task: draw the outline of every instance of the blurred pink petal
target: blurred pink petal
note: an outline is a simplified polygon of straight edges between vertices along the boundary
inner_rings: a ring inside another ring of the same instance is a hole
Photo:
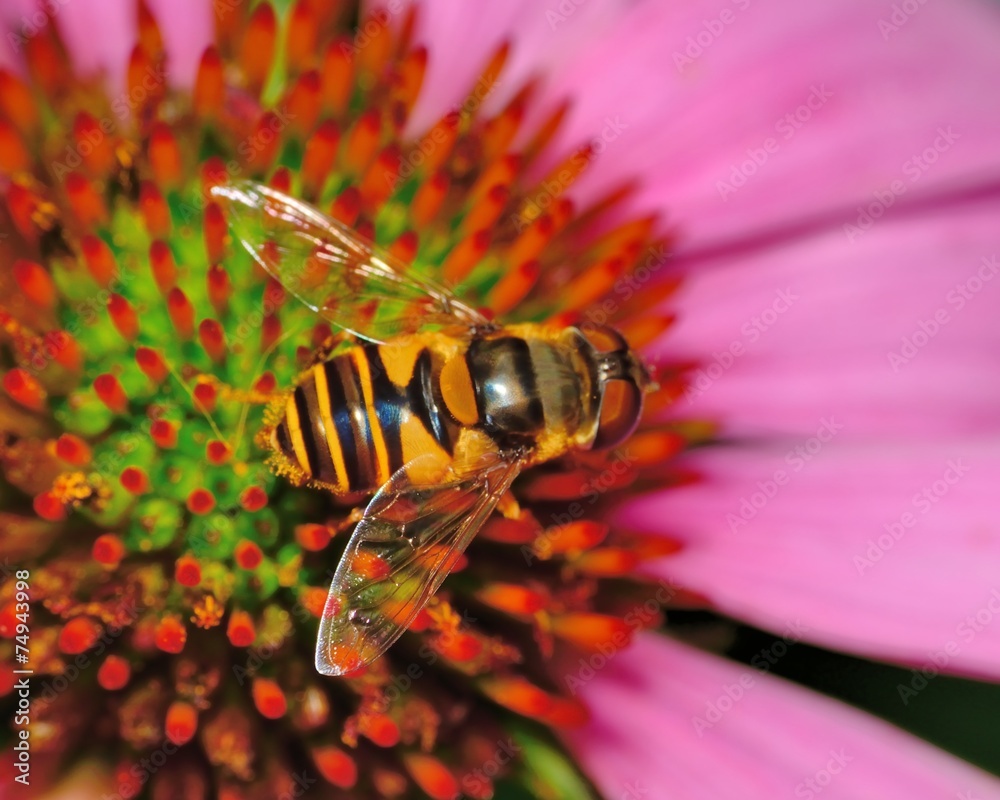
[[[636,501],[620,514],[619,522],[656,530],[669,518],[671,535],[685,544],[679,553],[654,565],[653,570],[705,595],[720,611],[779,633],[793,622],[803,627],[803,638],[826,646],[911,665],[1000,679],[1000,600],[996,566],[1000,558],[993,488],[1000,477],[999,437],[983,439],[957,439],[944,445],[831,442],[809,456],[814,444],[807,439],[757,448],[720,447],[691,457],[686,464],[703,474],[703,481]]]
[[[755,250],[744,250],[696,263],[679,258],[676,265],[688,275],[676,301],[680,320],[657,351],[664,357],[702,358],[687,395],[675,406],[677,415],[719,419],[729,437],[806,437],[824,415],[834,414],[845,426],[837,441],[914,441],[1000,432],[1000,375],[995,368],[1000,341],[1000,253],[996,222],[1000,214],[1000,187],[994,195],[977,202],[943,204],[877,223],[853,239],[837,228]]]
[[[123,89],[129,55],[136,42],[137,20],[135,3],[131,0],[73,0],[60,6],[55,18],[60,32],[77,68],[84,73],[104,73],[112,86]],[[168,54],[167,77],[172,86],[189,87],[194,81],[199,58],[214,36],[213,3],[200,0],[149,0],[149,6],[158,21]]]
[[[844,800],[938,800],[944,798],[990,800],[1000,797],[1000,781],[888,724],[829,699],[746,666],[734,664],[657,635],[642,635],[630,649],[616,654],[593,681],[579,691],[594,713],[590,726],[567,737],[571,749],[587,767],[602,792],[607,798],[697,798],[701,800],[771,800],[788,797]]]
[[[169,55],[168,78],[172,85],[183,87],[193,86],[201,56],[206,48],[214,42],[215,9],[225,9],[225,4],[198,0],[146,0],[160,27],[166,49]]]
[[[996,197],[879,222],[852,242],[839,230],[694,266],[678,305],[689,310],[663,348],[668,355],[702,355],[687,397],[678,401],[678,415],[721,420],[725,444],[693,455],[688,463],[704,477],[700,482],[628,505],[622,521],[656,531],[666,518],[685,549],[655,568],[705,595],[723,612],[780,631],[792,614],[809,628],[806,638],[824,645],[923,667],[936,657],[940,670],[1000,678],[1000,625],[988,625],[1000,610],[996,581],[1000,544],[993,489],[1000,477],[997,443],[1000,439],[1000,386],[994,366],[1000,338],[996,324],[1000,279],[994,226],[1000,207]],[[950,464],[969,471],[959,476]]]
[[[887,189],[897,180],[907,196],[1000,182],[1000,106],[982,101],[988,86],[1000,72],[1000,50],[996,46],[1000,7],[984,0],[922,5],[894,32],[883,32],[880,21],[892,21],[898,2],[862,0],[819,5],[770,0],[762,2],[707,0],[693,3],[639,5],[629,24],[613,31],[577,63],[565,63],[548,85],[561,92],[574,92],[578,99],[570,124],[560,133],[565,145],[592,134],[605,116],[619,114],[630,127],[607,147],[608,159],[599,158],[573,191],[591,192],[612,186],[629,172],[644,177],[637,207],[663,207],[681,228],[680,251],[711,247],[722,241],[786,229],[803,220],[824,219],[836,228],[857,217],[856,205],[875,202],[874,192]]]

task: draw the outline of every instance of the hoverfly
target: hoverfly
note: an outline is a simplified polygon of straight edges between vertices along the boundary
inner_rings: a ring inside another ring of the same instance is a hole
[[[611,329],[553,328],[538,324],[499,325],[467,305],[442,286],[419,277],[397,259],[309,205],[262,184],[239,182],[212,189],[225,208],[233,235],[260,265],[309,308],[354,339],[355,344],[317,362],[275,401],[263,433],[275,471],[300,484],[323,489],[342,499],[374,493],[354,531],[333,577],[319,631],[315,662],[319,672],[333,676],[351,672],[379,657],[397,640],[443,581],[452,566],[495,509],[517,508],[505,495],[521,470],[577,450],[612,447],[630,435],[639,421],[645,392],[653,388],[649,372],[621,335]]]

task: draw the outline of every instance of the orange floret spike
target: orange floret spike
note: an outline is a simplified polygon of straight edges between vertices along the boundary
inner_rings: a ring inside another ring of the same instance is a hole
[[[122,337],[129,341],[133,341],[139,333],[139,326],[137,314],[131,304],[121,295],[113,293],[109,296],[107,307],[113,323]]]
[[[157,648],[166,653],[175,654],[182,652],[186,643],[187,633],[184,623],[175,615],[168,615],[159,621],[154,630],[154,642]]]
[[[401,154],[397,145],[391,144],[382,150],[362,179],[359,189],[362,199],[362,205],[367,213],[374,215],[385,200],[389,198],[397,186],[401,160]]]
[[[127,105],[133,117],[141,126],[162,99],[165,89],[166,73],[158,67],[149,54],[141,44],[136,44],[130,55],[127,70]]]
[[[340,132],[338,126],[331,119],[323,122],[307,142],[304,154],[301,172],[304,196],[314,200],[319,196],[327,177],[334,165],[340,140]]]
[[[209,201],[205,207],[203,217],[203,227],[206,252],[209,261],[213,263],[221,261],[225,255],[225,244],[228,228],[224,214],[220,206],[215,201]]]
[[[573,613],[554,617],[551,624],[553,633],[588,652],[600,652],[623,649],[629,644],[633,630],[625,621],[617,617],[593,613]]]
[[[468,235],[455,246],[442,265],[442,273],[445,280],[452,285],[456,285],[466,278],[483,257],[489,246],[491,239],[491,232],[488,228]]]
[[[265,678],[254,678],[251,691],[254,704],[261,715],[268,719],[278,719],[284,716],[287,710],[287,700],[279,685],[275,681]]]
[[[538,260],[530,260],[507,272],[490,291],[487,297],[487,305],[496,315],[501,316],[506,314],[521,303],[535,285],[540,273],[540,266]]]
[[[565,311],[581,311],[589,307],[609,292],[622,274],[625,265],[620,258],[611,258],[594,264],[587,268],[564,288],[562,294],[563,301],[562,306]]]
[[[407,54],[398,68],[396,81],[393,90],[393,98],[408,112],[412,109],[419,95],[423,82],[428,60],[428,50],[424,47],[418,47]]]
[[[225,101],[225,81],[223,64],[218,51],[213,45],[206,49],[201,58],[195,82],[192,100],[196,116],[208,120],[215,118]]]
[[[3,389],[10,398],[24,407],[34,411],[43,411],[46,407],[46,393],[36,378],[24,369],[14,368],[5,373],[2,381]]]
[[[106,288],[117,275],[117,265],[109,247],[101,238],[92,234],[86,234],[80,241],[86,267],[88,271],[98,285],[102,288]]]
[[[103,565],[109,567],[117,567],[126,553],[122,540],[114,534],[108,533],[100,535],[93,543],[91,552],[94,560]]]
[[[167,739],[176,745],[181,746],[185,744],[194,737],[198,724],[198,717],[197,710],[189,703],[182,701],[175,701],[168,708],[165,719],[164,728]]]
[[[65,187],[70,207],[74,215],[81,224],[86,227],[100,227],[105,225],[108,219],[108,212],[104,200],[91,183],[81,173],[73,172],[66,176]]]
[[[61,652],[70,655],[74,655],[82,653],[94,646],[102,633],[102,626],[93,618],[86,616],[78,616],[71,619],[62,626],[58,636],[58,647]]]
[[[495,582],[486,585],[476,593],[476,597],[486,605],[508,614],[520,617],[530,617],[545,607],[546,603],[545,597],[538,592],[519,584]]]
[[[144,494],[150,491],[151,485],[148,477],[146,473],[142,468],[135,466],[131,466],[123,469],[119,477],[119,482],[126,491],[133,495],[139,495]]]
[[[255,93],[260,93],[270,73],[276,49],[277,18],[273,8],[269,2],[262,2],[256,6],[252,12],[240,46],[239,60],[248,88]]]
[[[14,262],[12,269],[14,279],[21,291],[31,303],[41,309],[50,310],[55,307],[57,300],[57,293],[55,285],[47,270],[36,262],[24,259],[20,259]]]
[[[410,208],[411,219],[416,227],[425,227],[436,217],[439,212],[450,187],[450,180],[447,174],[442,171],[436,173],[428,180],[424,181],[418,189]]]
[[[246,488],[240,495],[239,501],[242,508],[249,512],[255,512],[261,510],[267,505],[268,499],[267,492],[260,486],[253,485]]]
[[[232,645],[238,647],[249,647],[254,641],[256,637],[256,628],[252,617],[246,611],[236,610],[231,613],[227,628],[227,637]]]
[[[360,81],[362,85],[370,84],[380,78],[392,54],[393,42],[393,35],[390,25],[373,13],[362,20],[358,29],[368,35],[368,40],[364,47],[359,48],[355,51]]]
[[[163,449],[172,449],[177,446],[178,436],[178,429],[176,424],[164,419],[157,419],[152,422],[150,426],[150,435],[157,446]]]
[[[357,188],[353,186],[348,186],[343,191],[335,200],[331,206],[330,215],[344,224],[352,227],[356,222],[361,210],[361,199],[360,194]]]
[[[178,185],[183,176],[183,165],[179,148],[171,127],[165,123],[156,123],[153,128],[150,138],[148,155],[151,169],[156,182],[160,187],[172,189]]]
[[[35,133],[40,120],[38,109],[33,97],[31,91],[25,82],[5,68],[0,68],[0,111],[15,124],[24,135],[31,135]]]
[[[312,756],[318,770],[323,778],[332,785],[345,790],[350,789],[356,784],[358,776],[358,768],[353,758],[346,751],[331,745],[326,745],[312,749]]]
[[[403,759],[407,770],[421,789],[434,800],[456,800],[459,795],[459,784],[453,773],[438,759],[431,755],[417,752],[412,752],[404,755]]]
[[[93,386],[98,397],[108,409],[117,414],[124,414],[128,409],[128,399],[123,388],[117,378],[112,373],[104,373],[95,378]]]
[[[288,19],[285,37],[285,50],[288,68],[293,74],[305,71],[311,68],[316,58],[317,42],[319,30],[317,17],[312,4],[309,0],[298,0],[293,7]]]
[[[254,131],[250,140],[253,144],[247,155],[247,167],[253,174],[262,175],[269,170],[277,157],[281,140],[281,132],[286,128],[286,123],[273,111],[267,111],[259,119],[254,127]]]
[[[137,364],[146,376],[152,381],[157,384],[161,383],[166,379],[169,374],[167,366],[160,355],[154,349],[146,347],[140,347],[136,349],[135,359]]]
[[[213,264],[209,269],[207,275],[209,301],[219,315],[224,314],[227,308],[229,299],[232,293],[232,286],[228,273],[222,264]]]
[[[151,237],[165,239],[169,237],[171,231],[172,223],[169,209],[160,191],[155,184],[149,181],[143,181],[140,185],[140,195],[139,202],[146,228]]]
[[[56,457],[68,464],[74,466],[84,466],[91,462],[92,452],[90,447],[85,440],[74,434],[64,433],[56,440],[55,447]]]
[[[321,79],[318,72],[313,69],[302,74],[296,79],[288,93],[284,106],[284,115],[288,120],[291,128],[298,138],[302,139],[308,136],[314,129],[321,110]]]
[[[354,84],[354,67],[351,47],[345,39],[329,43],[325,51],[322,68],[322,102],[325,110],[339,117],[347,110]]]
[[[374,111],[365,111],[359,118],[347,136],[341,159],[341,166],[349,175],[356,176],[362,175],[375,156],[379,144],[381,125],[379,115]]]
[[[125,658],[112,654],[105,659],[98,670],[97,675],[98,684],[107,691],[116,691],[125,687],[129,682],[131,675],[131,666]]]
[[[194,331],[194,309],[184,292],[179,287],[175,287],[167,294],[167,309],[175,330],[180,338],[184,340],[192,338]]]
[[[11,124],[0,118],[0,172],[11,174],[28,170],[31,164],[31,156],[17,129]]]
[[[203,348],[214,362],[220,363],[224,360],[227,353],[224,330],[219,322],[208,317],[200,323],[198,329],[199,339]]]
[[[188,509],[192,514],[199,515],[205,515],[211,512],[216,507],[216,499],[214,495],[210,490],[203,488],[198,488],[189,493],[186,503]]]
[[[67,331],[61,330],[47,332],[43,338],[46,353],[49,353],[58,364],[71,373],[79,373],[82,368],[84,357],[79,342]]]
[[[498,184],[494,186],[478,199],[473,205],[463,220],[460,228],[464,231],[473,231],[491,227],[496,223],[507,204],[511,192],[507,186]]]
[[[183,555],[175,561],[174,576],[175,580],[181,585],[187,587],[195,587],[200,584],[202,577],[201,567],[198,561],[194,556],[188,555]]]
[[[148,7],[146,0],[138,0],[137,19],[138,41],[154,60],[159,61],[164,55],[163,38],[158,23]]]
[[[161,293],[166,295],[176,286],[178,274],[176,263],[170,247],[163,240],[154,240],[150,246],[149,255],[150,264],[154,279]]]

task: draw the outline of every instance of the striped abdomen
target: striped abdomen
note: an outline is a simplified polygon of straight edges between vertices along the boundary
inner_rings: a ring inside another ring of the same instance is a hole
[[[455,458],[466,430],[476,430],[499,451],[525,447],[549,458],[567,449],[591,415],[587,410],[591,391],[588,365],[580,361],[576,340],[571,336],[511,335],[502,333],[465,342],[440,334],[428,334],[379,345],[361,345],[310,369],[286,401],[283,418],[274,430],[274,446],[305,479],[317,481],[342,494],[376,491],[398,469],[426,452]],[[534,332],[529,325],[519,329]]]
[[[356,347],[312,368],[288,398],[284,418],[275,429],[277,447],[312,480],[320,481],[341,494],[374,491],[406,462],[426,452],[438,452],[451,456],[458,425],[444,409],[439,386],[440,359],[418,343],[411,345],[368,345]]]

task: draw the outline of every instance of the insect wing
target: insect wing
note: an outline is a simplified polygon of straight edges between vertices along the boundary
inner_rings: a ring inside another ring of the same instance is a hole
[[[351,672],[379,657],[399,638],[436,590],[484,523],[521,469],[520,462],[506,462],[495,456],[483,457],[474,472],[431,483],[418,483],[410,476],[422,473],[434,457],[422,456],[397,471],[372,499],[351,538],[333,579],[319,630],[315,660],[317,671],[332,676]]]
[[[255,260],[289,291],[330,323],[357,336],[376,342],[414,331],[429,324],[489,327],[489,320],[460,301],[446,288],[416,276],[407,266],[348,227],[328,217],[310,205],[264,185],[247,181],[214,187],[211,194],[225,205],[227,218],[236,238]]]

